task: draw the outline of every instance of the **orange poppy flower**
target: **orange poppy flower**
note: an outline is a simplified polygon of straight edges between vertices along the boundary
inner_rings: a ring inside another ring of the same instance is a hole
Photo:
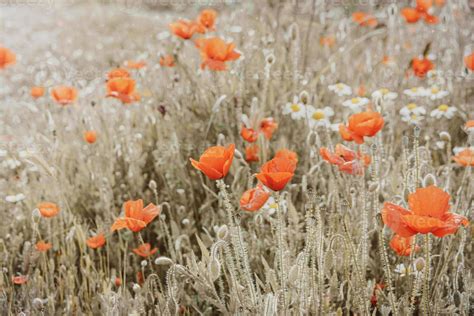
[[[336,41],[334,37],[330,36],[322,36],[319,41],[321,46],[325,46],[330,47],[334,46],[334,45]]]
[[[417,0],[416,3],[416,10],[420,11],[418,12],[422,12],[426,13],[431,8],[433,4],[433,0]]]
[[[28,280],[28,276],[24,275],[20,275],[12,277],[12,282],[17,285],[21,285],[26,283]]]
[[[466,218],[460,215],[448,212],[450,195],[434,185],[424,188],[418,188],[415,192],[410,194],[408,198],[408,202],[410,211],[392,203],[386,202],[382,210],[382,216],[384,223],[396,233],[402,237],[409,237],[419,233],[424,234],[431,233],[439,238],[449,234],[454,234],[461,225],[467,226],[469,222]]]
[[[323,159],[331,164],[338,166],[339,170],[349,174],[356,175],[363,175],[364,167],[370,164],[371,160],[370,156],[363,154],[354,152],[345,146],[341,144],[337,144],[335,148],[335,152],[333,154],[327,147],[322,147],[320,150],[320,154]]]
[[[472,71],[474,71],[474,52],[473,52],[469,55],[464,57],[464,63],[466,67]]]
[[[215,21],[217,16],[217,12],[214,10],[210,9],[206,9],[202,11],[197,19],[197,22],[204,27],[209,30],[214,30]]]
[[[143,244],[142,244],[138,247],[134,249],[133,250],[134,253],[142,257],[146,258],[152,255],[158,251],[158,249],[156,248],[151,249],[151,245],[149,243],[145,243]]]
[[[4,47],[0,47],[0,69],[2,69],[10,65],[12,65],[16,63],[16,55],[10,50]]]
[[[145,67],[146,66],[146,62],[144,61],[139,61],[129,60],[125,62],[125,67],[129,68],[130,69],[140,69]]]
[[[407,23],[417,23],[421,17],[421,16],[420,12],[416,9],[415,8],[407,7],[408,8],[403,8],[401,11],[401,13]]]
[[[96,131],[92,130],[87,130],[89,131],[85,131],[83,135],[85,141],[91,144],[95,143],[97,138],[97,135]]]
[[[366,26],[373,27],[377,26],[378,23],[376,18],[373,16],[364,12],[354,12],[352,15],[352,17],[353,21],[357,23],[361,26]]]
[[[259,146],[255,144],[253,144],[248,146],[247,146],[245,150],[246,158],[244,159],[248,162],[255,162],[259,161],[259,155],[258,157],[259,150]]]
[[[464,126],[464,129],[466,133],[474,132],[474,120],[470,120],[466,122]]]
[[[231,166],[234,155],[235,145],[231,143],[227,148],[220,146],[214,146],[209,148],[200,156],[199,161],[190,158],[192,165],[197,169],[203,172],[209,179],[214,180],[221,179],[226,176]]]
[[[379,112],[367,111],[363,112],[354,114],[349,117],[349,122],[348,126],[341,124],[339,127],[339,131],[342,138],[347,141],[354,141],[358,144],[364,143],[364,137],[371,137],[375,136],[377,132],[381,130],[384,124],[384,120]]]
[[[120,230],[126,228],[134,232],[139,232],[149,224],[154,218],[160,214],[160,211],[158,207],[151,203],[147,207],[143,208],[144,204],[142,198],[134,201],[130,200],[124,203],[125,217],[116,219],[114,223],[111,228],[111,231]]]
[[[256,188],[250,189],[244,192],[240,200],[240,207],[244,210],[252,212],[257,211],[264,205],[270,196],[270,193],[265,190],[262,185],[258,184]]]
[[[107,96],[116,98],[127,104],[140,100],[139,94],[135,91],[135,87],[136,83],[132,78],[124,77],[119,78],[113,78],[107,82]]]
[[[32,87],[30,93],[31,96],[36,99],[42,97],[44,94],[44,88],[39,86],[34,86],[36,87]]]
[[[55,216],[59,213],[60,209],[55,203],[47,202],[42,202],[38,204],[37,207],[39,209],[40,213],[43,217],[50,218]]]
[[[62,105],[66,105],[74,102],[77,98],[78,93],[76,89],[74,87],[66,86],[57,86],[52,89],[51,94],[52,97],[54,101]]]
[[[46,241],[40,240],[42,241],[38,241],[35,246],[36,250],[40,251],[41,252],[45,252],[53,247],[51,243],[44,242]]]
[[[242,126],[240,135],[241,135],[244,140],[251,143],[255,142],[258,138],[258,132],[251,128],[247,128],[244,126]]]
[[[417,77],[424,78],[428,71],[434,69],[434,65],[429,59],[425,58],[420,59],[415,57],[412,61],[412,68],[414,72],[414,73]]]
[[[205,27],[198,23],[194,21],[180,20],[176,21],[178,22],[174,22],[169,25],[171,32],[175,35],[181,38],[186,40],[191,38],[195,33],[205,33]]]
[[[460,165],[463,166],[474,166],[474,152],[472,149],[468,148],[466,148],[453,157],[451,158]]]
[[[130,73],[126,69],[122,68],[117,68],[108,72],[107,77],[108,80],[116,78],[125,78],[130,77]]]
[[[102,247],[105,245],[106,241],[105,235],[102,233],[101,233],[89,238],[86,241],[87,246],[93,249],[97,249]]]
[[[271,160],[267,162],[261,167],[261,171],[256,176],[264,185],[274,191],[281,191],[292,178],[294,176],[294,172],[296,168],[296,164],[295,160],[290,158],[288,154],[289,151],[281,151],[280,157],[276,157]]]
[[[171,55],[160,56],[160,60],[159,62],[161,66],[166,67],[174,67],[175,65],[174,57]]]
[[[264,118],[260,123],[260,130],[264,135],[267,140],[270,140],[273,134],[278,127],[278,123],[276,123],[274,119],[270,117],[271,118]]]
[[[199,39],[195,41],[197,47],[200,49],[201,53],[202,62],[201,67],[203,69],[208,68],[212,70],[219,71],[226,70],[226,66],[225,62],[235,60],[239,58],[241,54],[234,50],[236,44],[230,43],[225,43],[222,39],[215,37],[211,38]]]
[[[392,249],[393,250],[400,256],[409,256],[411,253],[411,246],[413,239],[413,237],[407,237],[407,238],[399,236],[400,235],[395,234],[391,240],[389,244]],[[415,249],[414,247],[415,252],[418,252],[420,248],[418,245],[415,245]]]

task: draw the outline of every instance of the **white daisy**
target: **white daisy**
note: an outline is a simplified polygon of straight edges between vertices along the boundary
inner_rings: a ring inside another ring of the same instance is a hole
[[[428,96],[433,100],[435,100],[443,98],[448,95],[449,95],[449,93],[448,91],[439,89],[437,86],[433,86],[431,89],[427,89],[427,96]]]
[[[412,114],[407,116],[402,115],[401,119],[403,119],[401,120],[410,124],[417,125],[423,120],[424,120],[425,116],[421,115]]]
[[[426,111],[424,107],[422,106],[417,106],[417,104],[413,103],[409,103],[409,104],[405,106],[399,111],[400,115],[405,116],[409,116],[413,114],[420,116],[421,115],[425,115],[426,113]]]
[[[372,96],[373,99],[380,99],[385,101],[397,99],[398,94],[389,90],[385,88],[381,88],[373,92],[371,96]]]
[[[306,113],[306,106],[302,103],[300,102],[298,97],[296,95],[293,99],[293,102],[288,102],[285,106],[283,110],[283,114],[290,114],[292,119],[297,120],[298,120],[305,117]]]
[[[426,96],[427,92],[425,88],[421,87],[412,87],[414,88],[406,89],[404,90],[404,94],[409,96],[413,98],[422,97]]]
[[[319,126],[329,126],[330,124],[329,118],[333,116],[334,115],[334,111],[330,107],[326,107],[322,109],[316,109],[312,106],[308,106],[307,109],[308,116],[309,120],[309,124],[311,128]]]
[[[5,197],[5,200],[10,203],[16,203],[21,201],[25,199],[25,195],[22,193],[18,193],[20,194],[13,195],[9,195]]]
[[[445,104],[443,104],[439,106],[434,110],[432,111],[430,115],[438,119],[442,118],[443,116],[448,119],[449,119],[453,118],[455,113],[457,110],[455,107],[451,106],[451,107]]]
[[[401,264],[396,265],[394,272],[400,274],[401,277],[404,277],[408,273],[407,269],[403,263]]]
[[[364,97],[356,97],[351,99],[350,99],[343,102],[343,106],[348,107],[353,111],[356,112],[358,112],[362,110],[363,106],[367,105],[369,103],[369,99],[368,99]]]
[[[334,92],[339,96],[350,95],[352,94],[352,90],[351,87],[343,83],[336,83],[338,84],[329,85],[328,88],[329,90]]]
[[[268,213],[268,215],[272,216],[272,215],[276,213],[278,206],[273,196],[270,196],[266,202],[262,207],[261,210]],[[286,209],[287,204],[286,199],[281,199],[280,202],[280,206],[284,212]]]

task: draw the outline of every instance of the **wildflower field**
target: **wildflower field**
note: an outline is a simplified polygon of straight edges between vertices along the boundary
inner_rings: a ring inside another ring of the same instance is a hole
[[[474,315],[473,240],[474,92],[474,2],[467,0],[356,1],[146,0],[47,0],[31,1],[0,1],[0,298],[0,315]]]

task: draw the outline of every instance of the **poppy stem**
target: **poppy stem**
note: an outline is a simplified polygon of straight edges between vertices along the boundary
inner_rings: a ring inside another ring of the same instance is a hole
[[[287,296],[286,269],[284,262],[284,242],[283,238],[284,220],[282,210],[280,204],[280,196],[279,192],[276,192],[276,198],[275,198],[277,206],[277,214],[278,218],[277,229],[278,251],[280,267],[280,274],[281,272],[280,281],[281,289],[282,293],[282,297],[283,311],[286,311],[287,301]]]
[[[422,315],[429,315],[429,305],[430,297],[429,293],[430,277],[430,261],[431,257],[430,250],[430,236],[429,234],[425,234],[425,263],[423,280],[422,297],[422,305],[421,303],[422,311]]]

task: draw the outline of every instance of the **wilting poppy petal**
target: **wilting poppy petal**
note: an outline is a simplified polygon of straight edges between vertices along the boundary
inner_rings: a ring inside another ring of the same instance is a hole
[[[244,192],[240,200],[240,207],[247,211],[256,211],[260,209],[264,205],[268,199],[271,193],[265,191],[261,185],[260,185],[255,188],[250,189]]]

